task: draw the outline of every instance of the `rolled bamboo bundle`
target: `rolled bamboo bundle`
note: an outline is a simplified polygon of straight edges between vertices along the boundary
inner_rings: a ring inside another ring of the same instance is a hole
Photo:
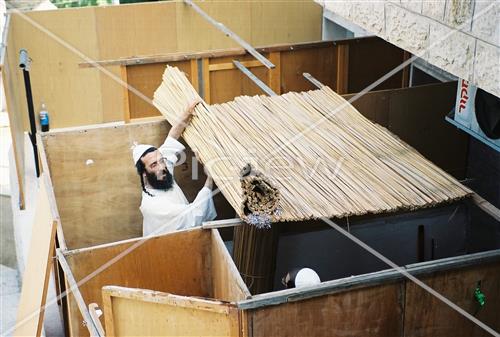
[[[242,169],[241,176],[241,184],[243,200],[241,205],[242,209],[241,211],[245,216],[247,222],[259,228],[270,228],[273,219],[280,215],[281,211],[279,207],[280,193],[260,172],[254,172],[249,163]]]
[[[264,218],[255,219],[252,215],[266,214],[269,221],[297,221],[325,217],[329,218],[423,208],[462,198],[472,192],[465,186],[422,156],[414,149],[379,125],[372,123],[340,96],[327,87],[317,90],[298,93],[292,92],[279,96],[241,96],[230,102],[210,106],[203,102],[195,108],[195,115],[183,135],[184,139],[199,155],[199,159],[207,168],[217,185],[228,201],[243,219],[269,225]],[[174,123],[190,101],[199,96],[187,79],[178,69],[167,66],[162,81],[154,96],[154,104],[170,123]],[[248,163],[257,174],[244,179],[240,172]],[[253,181],[262,189],[255,191]]]

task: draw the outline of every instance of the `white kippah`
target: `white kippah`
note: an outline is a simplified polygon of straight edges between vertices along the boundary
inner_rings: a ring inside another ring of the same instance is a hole
[[[154,146],[147,144],[140,144],[134,143],[133,147],[132,148],[134,164],[136,164],[144,153],[146,151],[151,148],[154,148]]]
[[[309,268],[302,268],[297,274],[295,280],[295,287],[309,286],[314,285],[321,283],[321,281],[317,273],[313,270]]]

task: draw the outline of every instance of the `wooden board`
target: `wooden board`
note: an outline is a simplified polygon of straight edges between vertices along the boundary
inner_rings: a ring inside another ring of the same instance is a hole
[[[309,73],[323,84],[332,88],[336,88],[336,74],[337,70],[336,65],[337,56],[335,50],[335,46],[332,44],[319,48],[298,50],[294,51],[281,52],[281,92],[284,93],[291,91],[302,91],[316,89],[309,81],[304,78],[302,74],[305,72]]]
[[[167,64],[178,67],[181,71],[185,72],[189,79],[191,76],[191,66],[190,61],[181,61],[177,62],[161,63],[136,66],[127,66],[127,70],[128,84],[137,90],[152,101],[154,92],[161,83],[163,73]],[[139,118],[155,116],[159,116],[160,112],[151,103],[146,101],[131,91],[129,91],[129,102],[130,118]]]
[[[190,7],[181,2],[176,2],[178,51],[190,51],[209,50],[213,49],[239,47],[237,43],[208,22]],[[197,2],[198,6],[209,15],[226,26],[253,46],[256,41],[252,41],[251,37],[252,25],[248,14],[253,6],[252,2],[244,2],[240,1],[236,6],[235,3],[210,0],[209,1]],[[258,18],[258,22],[269,27],[269,23],[264,21],[264,18]],[[282,35],[273,43],[286,40],[286,35]]]
[[[13,59],[9,70],[18,77],[14,88],[6,87],[6,90],[12,90],[8,95],[15,97],[24,121],[25,130],[29,126],[26,104],[25,91],[21,72],[17,64],[19,49],[23,48],[27,50],[32,61],[30,72],[35,111],[39,111],[42,100],[46,103],[49,113],[51,128],[94,123],[102,123],[103,117],[101,94],[100,76],[97,69],[82,71],[77,64],[87,57],[91,59],[99,58],[98,40],[95,31],[95,7],[78,8],[61,11],[42,11],[18,13],[13,13],[11,17],[12,32],[14,42],[8,46],[9,52]]]
[[[363,89],[377,80],[399,65],[404,62],[404,51],[387,42],[382,39],[376,38],[364,38],[358,39],[358,43],[349,42],[348,81],[348,93],[354,93],[362,91]],[[400,71],[373,89],[377,90],[397,88],[401,88],[403,72]]]
[[[101,291],[102,287],[108,285],[114,285],[147,289],[188,296],[212,297],[211,258],[210,250],[211,240],[210,232],[199,229],[194,229],[146,239],[133,239],[125,242],[66,252],[66,258],[77,283],[92,273],[93,277],[80,285],[79,289],[86,304],[96,302],[102,309]],[[81,325],[82,318],[74,298],[70,297],[70,315],[72,336],[88,336],[88,330]]]
[[[37,193],[37,199],[28,258],[23,279],[23,284],[17,314],[16,328],[12,336],[40,336],[42,331],[43,325],[44,309],[47,293],[48,284],[52,263],[52,256],[54,249],[56,226],[51,211],[47,193],[47,188],[43,174],[39,180],[39,189]]]
[[[20,209],[24,209],[25,205],[24,191],[25,179],[25,165],[24,161],[25,157],[25,146],[24,142],[25,138],[24,131],[24,124],[22,110],[15,95],[15,88],[20,87],[18,75],[12,72],[15,68],[17,64],[17,59],[14,52],[14,48],[7,48],[4,60],[5,64],[2,70],[2,81],[4,88],[6,102],[6,107],[9,118],[9,124],[12,143],[13,154],[15,165],[19,195],[18,205]],[[8,45],[13,45],[12,31],[9,31],[8,38]]]
[[[500,328],[500,280],[500,264],[497,263],[441,273],[425,277],[419,277],[423,282],[470,314],[498,332]],[[469,320],[412,282],[406,282],[404,336],[408,337],[425,336],[449,336],[466,337],[487,336],[491,335]],[[486,296],[486,305],[478,311],[478,305],[474,297],[474,291],[479,281],[481,281],[481,290]]]
[[[322,7],[313,2],[307,1],[287,1],[286,4],[274,1],[254,1],[248,14],[251,19],[251,44],[255,46],[260,46],[277,43],[285,37],[286,42],[299,41],[315,41],[321,39],[322,25]],[[312,35],[318,37],[317,39],[311,39]]]
[[[444,118],[454,106],[456,87],[456,81],[410,88],[386,90],[366,93],[352,103],[361,113],[373,121],[387,128],[437,165],[458,179],[462,179],[465,177],[467,161],[468,137],[445,121]],[[355,95],[344,95],[343,97],[349,100]]]
[[[211,247],[212,265],[211,272],[213,279],[212,283],[213,287],[213,297],[220,300],[231,301],[243,300],[251,296],[236,267],[217,230],[213,228],[211,238],[212,242]]]
[[[232,336],[241,336],[239,312],[233,305],[221,302],[195,298],[179,296],[151,291],[118,287],[105,287],[103,291],[104,305],[104,316],[106,323],[106,336],[113,336]]]
[[[356,336],[387,337],[402,336],[403,324],[403,288],[398,284],[388,284],[378,286],[318,297],[310,299],[282,304],[278,306],[269,306],[249,311],[249,328],[252,337],[267,336],[308,336],[325,337]]]
[[[228,69],[226,70],[218,70],[210,71],[209,75],[210,87],[210,100],[211,104],[223,103],[231,100],[238,96],[245,95],[253,96],[254,95],[261,95],[265,94],[259,87],[238,69]],[[251,55],[236,57],[224,57],[210,60],[210,65],[231,64],[233,59],[237,59],[241,61],[250,61],[254,59]],[[252,73],[265,83],[267,83],[267,76],[268,70],[263,66],[249,68]]]

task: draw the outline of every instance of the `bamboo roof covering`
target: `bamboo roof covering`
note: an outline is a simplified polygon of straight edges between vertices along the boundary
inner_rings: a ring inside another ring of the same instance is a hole
[[[383,127],[368,120],[344,99],[329,88],[325,87],[318,90],[298,93],[292,92],[278,96],[241,96],[228,103],[209,105],[203,102],[195,107],[195,115],[183,134],[184,139],[198,155],[199,160],[207,167],[215,182],[229,202],[241,217],[248,220],[253,214],[245,211],[245,200],[250,198],[241,175],[242,170],[248,163],[254,172],[252,176],[264,181],[269,191],[274,192],[273,199],[278,207],[271,208],[270,221],[298,221],[326,217],[330,218],[424,208],[466,197],[471,191]],[[168,121],[173,124],[192,99],[199,96],[184,75],[178,69],[167,66],[162,83],[154,94],[154,103]]]

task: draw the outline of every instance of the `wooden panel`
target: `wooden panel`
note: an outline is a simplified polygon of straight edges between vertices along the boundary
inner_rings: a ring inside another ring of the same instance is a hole
[[[26,48],[33,61],[31,67],[31,78],[35,111],[39,110],[42,99],[46,104],[49,112],[51,128],[93,123],[100,123],[102,119],[101,89],[99,73],[97,69],[82,70],[77,66],[84,56],[93,59],[100,57],[95,32],[95,23],[94,6],[80,9],[66,9],[62,11],[38,11],[12,14],[11,21],[14,40],[8,47],[11,51],[14,59],[10,65],[10,71],[18,77],[16,87],[12,88],[24,120],[25,128],[28,124],[25,91],[21,72],[17,64],[19,48]]]
[[[315,3],[310,1],[289,1],[285,3],[274,1],[255,1],[251,3],[251,11],[249,15],[251,19],[250,34],[251,32],[251,41],[254,46],[261,46],[269,44],[277,43],[277,41],[287,42],[312,41],[311,37],[314,36],[319,40],[321,39],[322,23],[322,7]]]
[[[349,73],[348,93],[355,93],[360,91],[377,80],[402,63],[404,59],[404,51],[380,38],[362,38],[354,42],[349,41],[349,63],[348,75]],[[401,87],[403,72],[400,71],[376,87],[372,90],[377,90],[397,88]]]
[[[84,128],[62,132],[50,132],[43,137],[63,229],[67,246],[71,249],[86,247],[141,236],[142,232],[142,216],[139,209],[141,198],[141,190],[140,181],[133,163],[130,149],[134,141],[160,146],[164,140],[170,127],[165,121],[124,124],[123,125],[99,126],[91,128]],[[185,162],[175,168],[175,179],[188,199],[192,201],[203,186],[205,178],[202,165],[198,164],[189,148],[187,148]],[[234,218],[234,211],[219,192],[214,199],[219,218]],[[193,171],[193,165],[197,165]]]
[[[117,66],[110,66],[99,70],[100,87],[101,85],[100,94],[101,98],[102,112],[99,123],[107,123],[121,120],[125,120],[124,115],[125,117],[126,109],[124,103],[127,98],[125,94],[127,88],[121,84],[122,76],[122,72],[121,67]],[[79,70],[82,72],[88,71],[84,69]],[[89,122],[84,124],[90,124]]]
[[[251,296],[239,273],[217,230],[213,228],[212,233],[211,257],[212,265],[212,269],[211,271],[213,279],[213,297],[220,300],[229,301],[236,301],[245,299]]]
[[[155,290],[181,295],[192,296],[211,297],[212,288],[210,244],[210,232],[198,229],[178,232],[162,236],[135,240],[68,252],[66,258],[77,283],[91,274],[91,278],[78,287],[86,304],[96,302],[102,309],[101,291],[102,287],[108,285],[114,285]],[[74,298],[70,297],[70,313],[72,336],[88,336],[88,330],[81,324],[82,318]]]
[[[302,75],[305,71],[309,73],[323,84],[332,88],[336,88],[336,63],[337,58],[334,45],[325,47],[292,51],[281,52],[281,92],[284,93],[291,91],[303,91],[317,89],[308,81]]]
[[[251,80],[238,69],[231,69],[229,70],[224,70],[212,71],[209,73],[210,79],[210,103],[214,104],[227,102],[233,100],[236,96],[247,95],[251,96],[256,95],[264,95],[264,92]],[[251,68],[252,73],[265,83],[267,83],[267,68],[263,67],[255,67]],[[221,57],[223,58],[210,59],[210,65],[226,64],[231,63],[234,57]],[[240,61],[254,61],[253,57],[250,54],[236,58]],[[263,54],[267,57],[269,55]]]
[[[349,44],[338,44],[337,47],[337,67],[336,92],[340,94],[348,93],[349,71]]]
[[[209,23],[201,16],[190,7],[178,1],[176,10],[178,51],[197,51],[223,48],[240,47],[237,43]],[[197,2],[198,6],[209,15],[229,28],[243,39],[252,44],[251,37],[251,20],[248,14],[252,6],[251,2],[240,1],[237,5],[231,2],[211,1]]]
[[[24,131],[23,111],[15,94],[17,89],[21,87],[18,76],[14,73],[12,73],[13,69],[17,70],[17,63],[18,61],[13,48],[7,48],[4,62],[6,63],[2,69],[2,81],[4,88],[6,102],[6,108],[8,113],[10,132],[12,141],[13,155],[15,163],[19,196],[18,204],[20,209],[24,209],[25,205],[24,195],[25,175],[25,146],[24,142],[25,138]],[[8,45],[12,47],[13,41],[13,31],[10,29],[8,37]]]
[[[13,336],[40,336],[43,325],[44,309],[46,298],[49,278],[52,265],[52,254],[54,250],[55,236],[56,227],[52,215],[47,193],[47,188],[43,174],[39,180],[40,186],[37,195],[36,207],[34,217],[34,222],[32,228],[32,235],[27,262],[23,279],[22,289],[18,307],[16,328],[14,332]]]
[[[338,337],[348,336],[393,337],[402,336],[403,325],[402,302],[402,286],[398,284],[390,284],[319,297],[311,299],[283,304],[276,306],[263,307],[249,312],[249,328],[253,337],[264,336],[276,336],[289,337],[293,336]]]
[[[500,331],[500,284],[500,263],[440,273],[426,277],[419,277],[422,281],[439,293],[496,331]],[[404,328],[404,335],[408,337],[425,336],[449,336],[466,337],[487,336],[491,335],[435,297],[412,282],[407,282],[406,289],[406,304]],[[481,290],[486,296],[486,305],[478,311],[478,304],[474,298],[474,292],[479,280],[481,284]]]
[[[120,66],[120,71],[121,75],[120,78],[122,82],[123,94],[124,118],[123,116],[124,120],[125,123],[129,123],[131,118],[130,113],[129,91],[129,86],[131,86],[128,81],[127,68],[126,66]]]
[[[100,51],[100,59],[113,59],[128,56],[152,55],[178,51],[177,42],[176,4],[171,2],[164,2],[156,4],[134,4],[123,6],[116,6],[96,7],[96,19],[95,28],[97,32],[98,43],[98,47]]]
[[[278,95],[282,94],[281,93],[281,57],[280,52],[273,52],[269,53],[269,60],[275,65],[275,69],[269,69],[267,72],[267,83],[270,88]]]
[[[113,287],[105,287],[103,293],[106,303],[104,310],[107,328],[106,336],[232,336],[241,336],[239,325],[239,314],[237,309],[230,304],[214,301],[179,296],[142,290]]]
[[[444,120],[445,115],[453,108],[455,100],[456,82],[428,85],[410,88],[377,91],[364,94],[351,103],[365,116],[385,127],[416,149],[424,156],[455,177],[461,179],[465,178],[467,159],[468,136],[452,126]],[[352,98],[355,94],[342,96],[348,100]]]
[[[167,64],[178,67],[181,71],[185,72],[188,78],[191,78],[191,66],[190,61],[180,61],[178,62],[162,63],[137,66],[127,66],[127,72],[128,84],[137,90],[151,100],[153,99],[154,92],[157,89],[161,82],[163,73]],[[130,91],[129,92],[129,107],[132,119],[135,118],[139,118],[157,116],[161,115],[154,105],[143,98]]]

